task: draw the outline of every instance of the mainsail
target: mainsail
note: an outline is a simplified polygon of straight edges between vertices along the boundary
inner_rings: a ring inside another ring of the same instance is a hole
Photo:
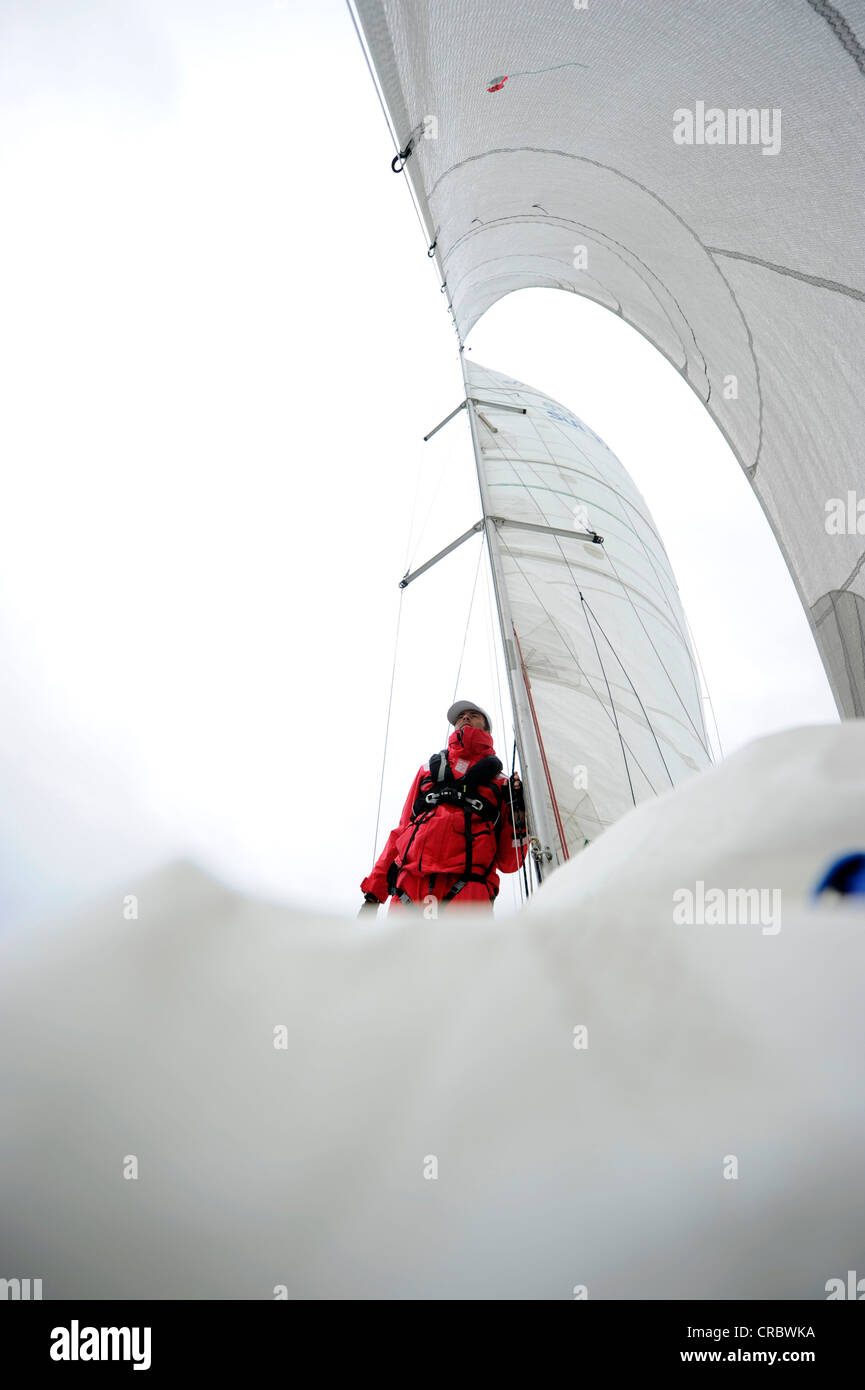
[[[535,832],[556,863],[572,856],[640,800],[666,790],[711,761],[697,672],[670,563],[646,505],[623,466],[604,443],[567,409],[530,387],[464,358],[467,394],[493,570],[499,597],[506,659]]]
[[[665,354],[697,393],[736,453],[776,534],[813,629],[841,713],[865,714],[865,517],[859,516],[865,420],[860,367],[865,358],[865,299],[860,208],[862,79],[865,72],[865,3],[818,0],[691,0],[687,5],[501,0],[493,6],[438,0],[357,0],[358,14],[398,150],[429,239],[461,340],[491,304],[515,289],[544,285],[582,294],[622,316]]]

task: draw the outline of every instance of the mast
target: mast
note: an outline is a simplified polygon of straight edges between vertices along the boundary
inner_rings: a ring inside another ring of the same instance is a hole
[[[466,403],[479,488],[508,682],[515,723],[515,732],[523,775],[527,820],[532,838],[532,854],[539,880],[567,857],[567,851],[558,834],[554,824],[544,770],[545,760],[531,710],[529,693],[515,642],[516,632],[503,574],[498,535],[492,513],[482,462],[475,407],[461,346],[460,361],[463,375]]]

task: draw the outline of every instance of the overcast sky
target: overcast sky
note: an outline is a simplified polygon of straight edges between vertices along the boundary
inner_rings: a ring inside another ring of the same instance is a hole
[[[0,768],[0,910],[5,921],[52,912],[105,891],[129,892],[142,871],[182,854],[248,891],[352,911],[371,861],[401,573],[470,526],[480,509],[466,423],[462,415],[427,446],[420,440],[462,398],[457,343],[403,178],[391,174],[389,137],[343,0],[17,0],[0,7],[0,167],[4,212],[0,225],[3,506],[0,512]],[[644,493],[672,559],[727,753],[767,731],[835,718],[833,702],[794,588],[750,487],[703,407],[671,366],[614,315],[578,297],[540,289],[514,295],[491,310],[468,339],[474,357],[563,401],[611,446]],[[379,843],[395,819],[417,766],[442,743],[464,641],[462,695],[494,709],[498,751],[510,755],[511,724],[500,714],[485,563],[466,634],[479,548],[472,541],[405,592]]]

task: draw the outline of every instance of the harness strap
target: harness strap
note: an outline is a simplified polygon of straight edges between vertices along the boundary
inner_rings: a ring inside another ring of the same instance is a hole
[[[469,882],[478,882],[487,884],[488,880],[486,875],[476,874],[468,874],[460,878],[448,891],[443,897],[440,902],[444,903],[453,900]]]
[[[472,813],[468,805],[464,803],[465,834],[466,850],[464,876],[466,880],[470,879],[472,868],[473,844],[471,825]]]
[[[428,779],[420,779],[433,789],[425,793],[419,790],[412,812],[412,833],[400,863],[394,863],[388,876],[388,887],[397,896],[396,879],[409,858],[410,851],[417,832],[434,814],[440,804],[461,805],[464,813],[465,858],[462,876],[441,899],[442,903],[453,900],[470,881],[486,883],[495,864],[496,854],[481,875],[473,873],[473,851],[472,818],[476,817],[495,827],[501,818],[505,804],[505,789],[495,780],[502,769],[501,762],[493,756],[483,759],[468,770],[465,777],[456,780],[450,767],[446,749],[430,757]],[[481,780],[494,793],[495,805],[480,795],[471,796],[470,791],[478,791]],[[412,902],[401,889],[397,894],[403,902]],[[432,893],[435,875],[429,879]],[[457,780],[462,782],[461,790]]]

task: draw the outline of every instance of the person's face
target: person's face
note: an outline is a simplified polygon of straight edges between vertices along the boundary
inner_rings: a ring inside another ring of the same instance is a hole
[[[485,727],[485,718],[480,712],[472,710],[467,710],[460,714],[456,720],[455,727],[458,731],[466,727],[471,727],[483,730]]]

